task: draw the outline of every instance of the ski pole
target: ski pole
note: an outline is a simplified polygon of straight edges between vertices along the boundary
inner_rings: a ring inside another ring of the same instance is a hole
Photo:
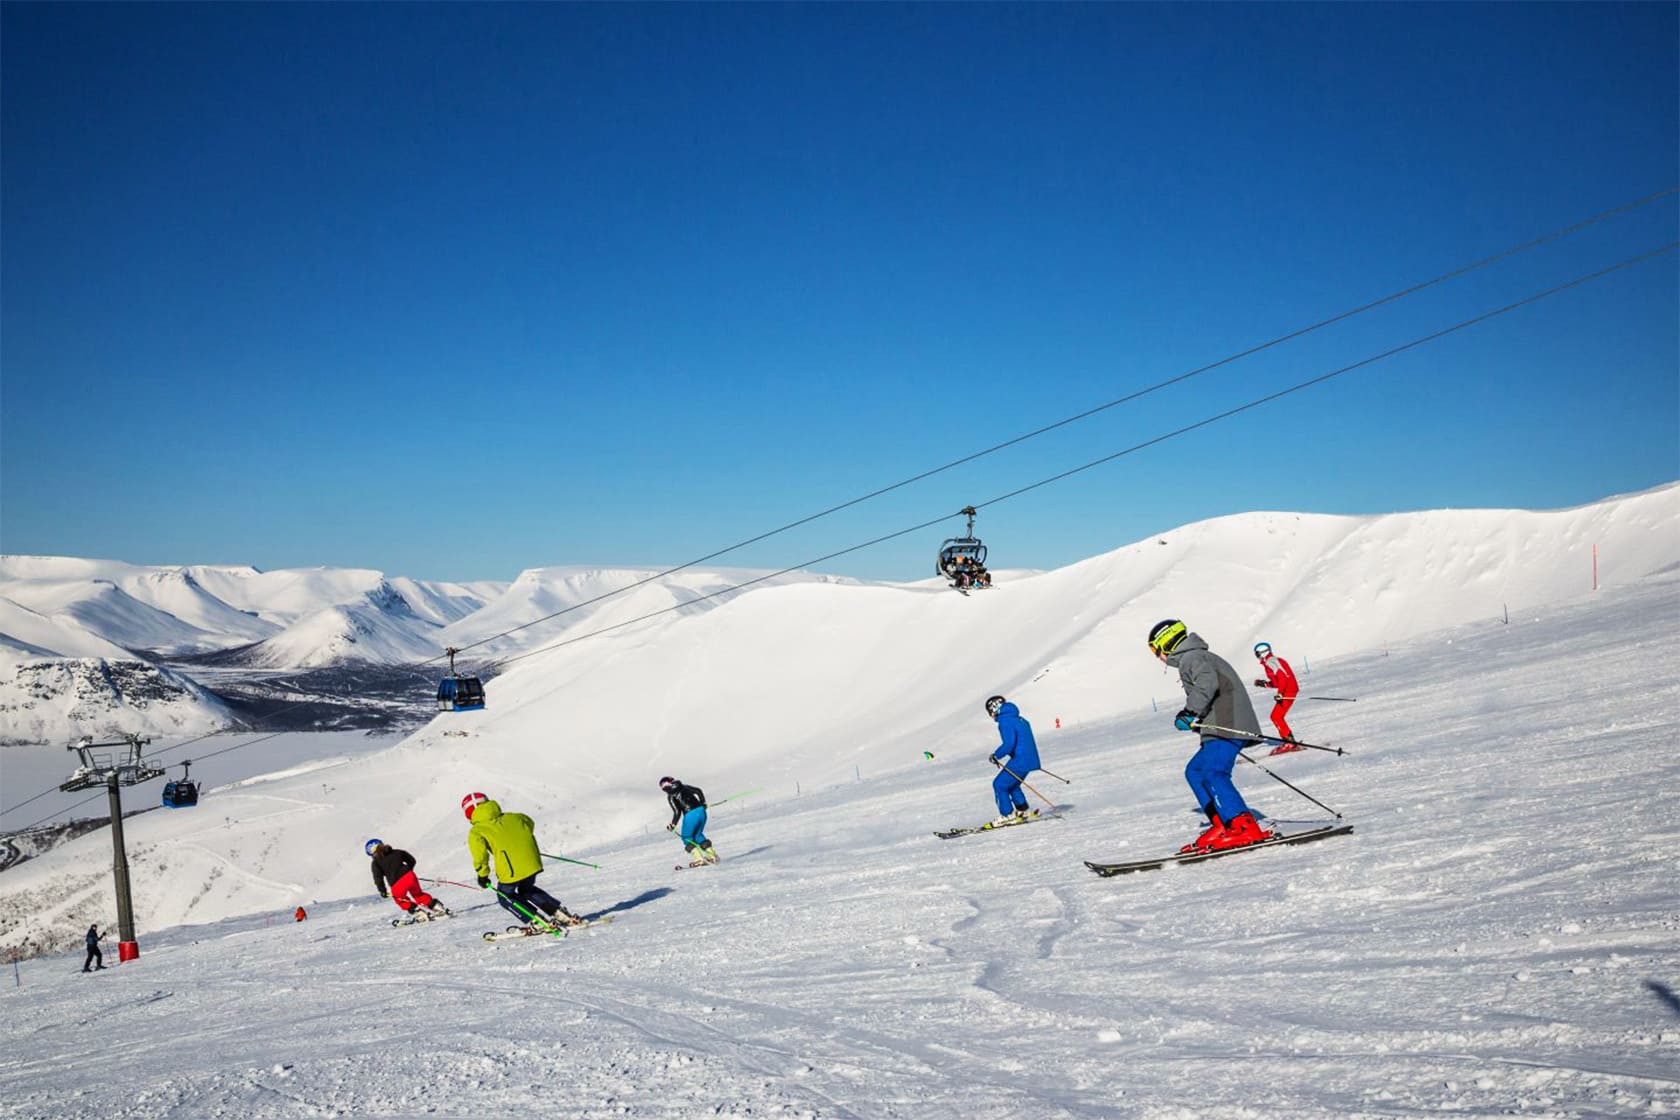
[[[549,921],[523,906],[519,900],[504,892],[498,887],[479,887],[476,883],[470,884],[443,879],[421,878],[421,881],[459,887],[464,889],[487,890],[496,894],[518,913],[529,921],[539,924],[550,932],[564,936],[564,931],[552,925]]]
[[[600,865],[548,853],[538,853],[545,858],[557,860],[596,869],[600,869]]]
[[[1071,780],[1061,777],[1055,773],[1041,767],[1038,770],[1048,776],[1065,784],[1071,784]]]
[[[1299,699],[1319,701],[1352,702],[1357,702],[1357,698],[1347,698],[1324,696],[1306,696]]]
[[[735,799],[744,797],[755,793],[762,792],[762,786],[735,794],[715,802],[709,802],[707,806],[714,805],[719,805]]]
[[[1339,755],[1347,754],[1344,750],[1326,745],[1318,745],[1291,738],[1287,739],[1274,736],[1258,735],[1248,732],[1201,723],[1193,726],[1192,730],[1204,730],[1218,732],[1242,739],[1258,739],[1262,741],[1281,744],[1292,744],[1299,747],[1323,751]]]
[[[999,762],[997,764],[999,769],[1013,777],[1024,787],[1046,802],[1053,813],[1057,808],[1055,803],[1034,788],[1021,777]]]
[[[1260,769],[1265,773],[1322,809],[1333,814],[1340,821],[1343,815],[1311,796],[1246,755],[1239,751],[1237,756]]]

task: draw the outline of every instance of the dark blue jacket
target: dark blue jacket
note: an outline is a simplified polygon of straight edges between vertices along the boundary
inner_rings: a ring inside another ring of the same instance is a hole
[[[91,951],[97,948],[98,942],[102,939],[103,935],[98,934],[95,927],[91,926],[85,936],[86,948]]]
[[[1039,768],[1040,762],[1037,745],[1029,722],[1020,716],[1017,705],[1006,701],[1000,708],[996,721],[1000,733],[1001,743],[991,756],[1001,761],[1018,776],[1024,777],[1028,772]]]

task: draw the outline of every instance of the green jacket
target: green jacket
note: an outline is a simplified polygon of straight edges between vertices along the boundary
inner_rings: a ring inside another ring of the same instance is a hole
[[[493,856],[497,882],[517,882],[543,871],[543,865],[534,834],[534,823],[530,817],[518,813],[504,814],[496,800],[487,800],[474,809],[468,843],[476,874],[480,877],[488,877]]]

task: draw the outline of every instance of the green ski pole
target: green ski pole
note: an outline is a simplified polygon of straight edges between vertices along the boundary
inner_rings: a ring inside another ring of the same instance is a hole
[[[553,854],[539,852],[539,854],[545,858],[566,862],[595,869],[600,869],[600,865]]]

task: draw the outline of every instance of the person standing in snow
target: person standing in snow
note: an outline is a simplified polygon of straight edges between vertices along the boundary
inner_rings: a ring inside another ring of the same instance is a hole
[[[1261,828],[1231,778],[1238,752],[1261,737],[1258,720],[1246,691],[1231,665],[1216,654],[1180,620],[1170,619],[1157,623],[1148,633],[1148,647],[1166,665],[1178,669],[1186,697],[1185,706],[1174,718],[1175,727],[1183,731],[1199,731],[1202,744],[1185,769],[1185,777],[1211,825],[1181,852],[1237,847],[1267,839],[1273,834]]]
[[[991,824],[995,827],[1027,820],[1038,815],[1037,810],[1030,809],[1022,790],[1022,784],[1029,774],[1040,767],[1038,748],[1029,722],[1021,717],[1017,706],[998,694],[986,699],[985,711],[996,722],[1000,735],[1000,743],[987,759],[1000,769],[993,781],[995,799],[1000,816]]]
[[[373,881],[377,891],[382,898],[389,896],[406,915],[423,908],[427,913],[445,915],[451,914],[445,906],[422,888],[415,873],[416,861],[406,850],[396,849],[376,837],[365,842],[364,850],[370,858]]]
[[[672,811],[672,818],[666,827],[666,831],[677,831],[680,824],[680,835],[686,852],[694,856],[689,866],[698,866],[719,861],[711,841],[703,835],[707,817],[706,797],[699,787],[688,785],[673,777],[667,776],[660,779],[659,787],[666,795]]]
[[[491,876],[492,867],[498,882],[495,891],[499,904],[527,924],[532,912],[539,911],[556,925],[581,925],[584,920],[564,908],[561,903],[535,884],[535,879],[544,869],[534,832],[534,821],[522,813],[503,814],[499,804],[482,793],[474,792],[465,796],[461,803],[464,814],[471,824],[468,843],[479,888],[492,889]]]
[[[92,924],[85,935],[85,942],[87,954],[82,971],[102,970],[106,967],[102,964],[102,952],[99,947],[99,942],[105,937],[97,930],[97,924]]]
[[[1269,687],[1275,690],[1274,705],[1269,717],[1284,742],[1271,751],[1270,756],[1303,750],[1296,742],[1285,718],[1299,692],[1298,680],[1288,662],[1275,654],[1268,642],[1261,641],[1254,646],[1254,653],[1265,675],[1265,680],[1254,680],[1257,687]]]

